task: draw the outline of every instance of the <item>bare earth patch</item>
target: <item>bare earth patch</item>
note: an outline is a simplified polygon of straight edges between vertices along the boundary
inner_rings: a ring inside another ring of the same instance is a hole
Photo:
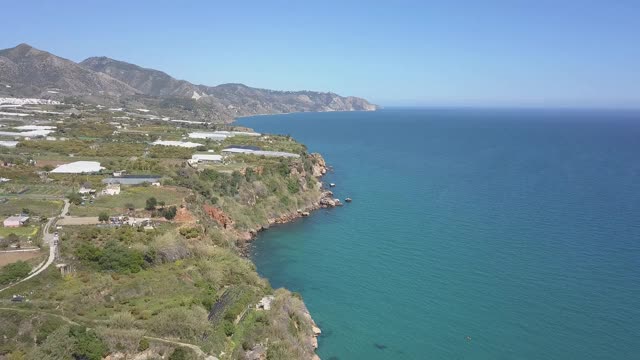
[[[10,252],[0,252],[0,267],[22,260],[22,261],[26,261],[38,257],[42,252],[38,250],[36,251],[32,251]]]

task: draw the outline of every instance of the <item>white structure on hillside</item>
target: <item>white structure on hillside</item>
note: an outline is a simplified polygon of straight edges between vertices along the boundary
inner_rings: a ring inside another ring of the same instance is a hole
[[[18,141],[0,141],[0,146],[5,147],[16,147],[18,143]]]
[[[60,165],[50,172],[52,173],[71,174],[94,173],[100,171],[105,168],[101,166],[99,162],[91,161],[77,161],[71,163]]]
[[[189,134],[190,138],[200,139],[223,140],[229,137],[238,136],[252,136],[257,137],[262,134],[254,132],[232,131],[214,131],[212,132],[194,132]]]
[[[87,194],[91,194],[96,192],[96,190],[94,189],[83,186],[82,185],[78,191],[79,194],[83,194],[83,195]]]
[[[13,127],[18,130],[55,130],[56,128],[55,126],[43,125],[22,125],[24,126],[21,126]]]
[[[255,308],[258,310],[269,310],[271,309],[271,305],[275,298],[275,296],[273,295],[268,295],[264,297],[256,304]]]
[[[24,215],[14,215],[16,216],[11,216],[7,218],[3,221],[3,226],[6,227],[19,227],[23,225],[28,221],[29,217]]]
[[[221,134],[201,132],[195,132],[189,134],[189,138],[200,139],[207,139],[220,141],[226,139],[228,136]]]
[[[222,150],[223,153],[230,154],[249,154],[261,156],[274,157],[300,158],[300,155],[292,153],[276,151],[254,150],[250,149],[240,148],[228,148]]]
[[[212,154],[193,154],[190,163],[218,163],[222,161],[222,155]]]
[[[121,190],[120,184],[118,183],[114,183],[116,184],[108,184],[106,187],[106,188],[101,191],[101,195],[109,195],[111,196],[120,194]]]
[[[189,148],[193,148],[201,146],[202,144],[191,142],[176,141],[162,140],[157,140],[151,144],[154,144],[152,145],[173,146],[184,147]]]

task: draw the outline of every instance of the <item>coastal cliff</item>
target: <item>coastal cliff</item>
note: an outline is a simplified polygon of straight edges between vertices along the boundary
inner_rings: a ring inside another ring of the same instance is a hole
[[[272,225],[288,223],[302,217],[310,216],[312,211],[322,208],[330,208],[340,205],[340,200],[334,199],[331,191],[323,190],[320,178],[328,172],[329,168],[322,156],[316,152],[304,156],[301,163],[307,162],[310,166],[306,167],[294,162],[290,168],[288,177],[298,183],[303,193],[310,193],[310,197],[301,197],[302,201],[298,203],[299,208],[286,210],[282,212],[276,212],[272,216],[262,220],[263,222],[246,231],[238,230],[237,222],[220,207],[208,205],[204,205],[203,210],[208,217],[222,226],[225,231],[229,233],[231,238],[235,238],[236,244],[239,250],[244,256],[248,256],[248,251],[251,243],[261,231],[265,231]],[[319,359],[314,351],[318,346],[317,337],[321,335],[321,330],[316,324],[301,298],[294,296],[292,297],[288,291],[281,289],[276,292],[276,300],[275,305],[284,306],[289,313],[295,309],[297,321],[296,329],[302,331],[304,341],[298,343],[298,347],[307,350],[302,352],[300,358],[313,359]],[[245,351],[245,359],[265,359],[268,345],[260,343]],[[255,207],[255,202],[249,201],[251,205]],[[258,169],[257,172],[263,172],[263,169]]]
[[[321,179],[330,169],[321,155],[317,153],[307,155],[312,164],[310,171],[300,170],[296,166],[291,169],[290,176],[296,179],[304,191],[313,194],[310,198],[305,199],[296,210],[289,209],[283,212],[275,213],[274,216],[268,217],[265,222],[246,231],[238,233],[238,244],[243,254],[246,256],[251,241],[255,239],[259,232],[267,230],[274,225],[285,224],[300,218],[309,216],[315,210],[322,208],[330,208],[342,205],[339,199],[335,199],[331,191],[323,189]],[[219,222],[225,222],[226,215],[218,211],[210,211],[211,216]],[[308,188],[308,177],[312,177],[319,180],[313,184],[313,188]]]
[[[40,304],[21,312],[18,308],[0,309],[0,321],[8,326],[0,330],[0,347],[5,353],[30,359],[69,358],[69,352],[92,359],[157,358],[184,356],[189,359],[316,359],[317,338],[320,332],[300,296],[285,289],[273,289],[267,280],[259,276],[253,263],[244,256],[249,242],[263,229],[311,214],[314,209],[335,205],[332,194],[322,188],[320,179],[329,169],[321,155],[308,153],[305,146],[289,137],[269,134],[260,136],[239,136],[219,142],[203,142],[199,151],[218,151],[228,146],[255,146],[272,152],[285,152],[291,156],[281,157],[234,154],[217,163],[189,164],[185,159],[195,150],[174,148],[150,148],[148,157],[132,158],[136,151],[144,151],[134,139],[124,136],[115,148],[110,141],[72,139],[62,142],[30,140],[24,142],[9,155],[18,165],[3,169],[3,175],[24,182],[24,186],[47,186],[62,189],[79,188],[78,177],[51,173],[46,180],[37,176],[42,166],[21,158],[46,152],[49,157],[66,159],[69,153],[97,157],[96,149],[107,146],[114,149],[102,163],[112,171],[139,172],[145,170],[155,173],[161,178],[159,186],[121,186],[122,194],[95,198],[92,203],[72,203],[68,211],[76,218],[90,211],[150,218],[152,225],[132,226],[121,224],[66,225],[59,229],[60,246],[56,264],[64,264],[59,269],[53,266],[37,277],[11,287],[14,294],[27,294],[28,304]],[[59,127],[68,136],[85,137],[86,119],[68,119]],[[183,131],[158,122],[152,131],[179,139]],[[105,174],[82,175],[82,186],[102,187]],[[90,132],[103,126],[105,135],[114,131],[100,121],[89,124]],[[91,348],[79,346],[86,341],[92,343]],[[35,174],[21,180],[21,174]]]
[[[11,103],[7,112],[16,114],[10,126],[45,127],[50,137],[21,139],[13,148],[2,148],[2,178],[12,179],[5,191],[16,194],[8,204],[18,211],[28,208],[31,217],[44,219],[59,214],[58,204],[66,197],[70,204],[57,229],[59,241],[51,267],[25,282],[12,284],[11,292],[24,302],[0,310],[0,322],[8,325],[0,329],[0,357],[36,359],[56,358],[119,359],[129,358],[250,359],[317,359],[315,352],[320,331],[299,295],[283,289],[273,289],[246,257],[248,246],[260,231],[307,216],[317,209],[342,205],[319,181],[330,170],[321,154],[310,154],[305,146],[289,136],[245,133],[248,129],[220,124],[241,115],[309,111],[343,111],[376,110],[366,100],[329,93],[272,91],[231,84],[196,89],[189,97],[179,92],[191,84],[167,79],[168,88],[161,87],[166,74],[131,66],[131,72],[118,75],[117,67],[131,65],[93,60],[78,64],[24,44],[0,53],[0,96]],[[50,171],[57,166],[72,163],[71,156],[99,163],[101,170],[80,176]],[[123,174],[154,180],[153,185],[122,183],[116,192],[102,192]],[[14,268],[0,268],[0,280],[9,283],[28,275],[31,263],[18,263],[18,269],[26,273],[4,275]],[[190,136],[214,129],[236,134],[213,140]],[[212,161],[194,162],[193,155],[225,154]],[[20,204],[21,190],[35,189],[27,204]],[[224,151],[236,147],[262,150],[249,153]],[[32,115],[47,114],[46,123]],[[27,95],[43,97],[39,99],[16,98]],[[171,120],[176,117],[203,121]]]

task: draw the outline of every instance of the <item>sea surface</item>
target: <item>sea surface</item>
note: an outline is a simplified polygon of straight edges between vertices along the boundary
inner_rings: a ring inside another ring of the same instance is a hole
[[[262,233],[253,245],[252,257],[260,274],[268,278],[273,286],[300,292],[322,332],[318,354],[324,359],[640,359],[640,113],[632,111],[564,110],[390,109],[376,112],[310,113],[244,118],[238,122],[262,132],[289,134],[307,145],[310,151],[322,153],[334,170],[323,181],[336,183],[335,193],[338,198],[353,197],[353,202],[341,208],[316,211],[312,216]]]

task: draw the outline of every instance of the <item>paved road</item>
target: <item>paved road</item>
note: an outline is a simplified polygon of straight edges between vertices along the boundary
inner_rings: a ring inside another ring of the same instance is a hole
[[[57,252],[58,242],[58,236],[49,232],[51,226],[55,221],[58,217],[53,217],[48,220],[43,229],[43,242],[49,246],[49,255],[46,261],[38,265],[35,270],[30,273],[30,275],[23,279],[4,288],[0,289],[0,293],[1,292],[14,286],[20,283],[28,280],[38,275],[49,267],[53,262],[55,258]],[[64,216],[68,211],[70,204],[67,199],[64,199],[64,205],[60,216]]]

